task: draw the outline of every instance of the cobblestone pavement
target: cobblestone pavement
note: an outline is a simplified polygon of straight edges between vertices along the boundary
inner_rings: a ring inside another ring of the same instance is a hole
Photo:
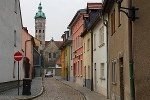
[[[0,93],[0,100],[16,100],[16,98],[22,98],[20,99],[24,98],[28,98],[32,97],[36,95],[38,95],[38,93],[40,93],[42,86],[42,78],[41,77],[37,77],[33,79],[32,78],[31,89],[31,95],[27,96],[26,95],[22,95],[22,85],[19,89],[19,97],[18,94],[18,88],[16,88],[3,92]]]
[[[72,88],[67,85],[66,85],[61,82],[57,80],[55,79],[57,78],[52,77],[54,78],[44,78],[43,82],[44,80],[44,83],[45,89],[43,93],[40,97],[33,99],[36,100],[85,100],[85,97],[78,91]]]
[[[89,89],[85,87],[81,86],[74,82],[71,82],[61,79],[62,78],[58,76],[54,77],[61,82],[69,86],[83,94],[85,96],[86,100],[109,100],[107,99],[106,98],[105,96],[94,91],[92,91]]]

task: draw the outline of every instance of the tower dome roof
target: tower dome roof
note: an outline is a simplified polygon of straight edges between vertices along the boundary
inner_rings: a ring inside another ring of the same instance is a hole
[[[38,9],[38,12],[36,14],[34,18],[36,19],[37,18],[42,18],[46,19],[45,13],[42,11],[42,7],[40,2]]]

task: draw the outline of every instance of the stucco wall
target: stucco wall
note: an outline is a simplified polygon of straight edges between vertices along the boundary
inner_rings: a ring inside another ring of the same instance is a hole
[[[18,77],[17,71],[18,73],[18,66],[16,62],[15,68],[14,65],[14,53],[18,51],[22,52],[21,51],[21,36],[22,31],[21,18],[19,8],[19,4],[17,4],[17,13],[14,12],[14,7],[15,1],[13,0],[8,0],[10,1],[4,0],[0,3],[0,36],[0,69],[0,83],[5,82],[17,80],[17,75]],[[14,47],[14,32],[16,29],[16,47]],[[13,68],[14,68],[14,72],[15,76],[13,79]],[[22,67],[22,62],[20,62],[20,67]],[[22,73],[21,71],[20,73]]]
[[[96,49],[94,50],[93,51],[93,70],[94,68],[93,73],[93,84],[94,90],[106,96],[107,94],[107,37],[106,28],[103,23],[102,21],[103,20],[99,21],[93,30],[93,46],[95,41],[96,45],[96,47],[92,49]],[[100,45],[100,42],[99,42],[101,38],[100,37],[100,28],[104,27],[102,28],[104,28],[104,40],[103,44]],[[102,70],[101,66],[102,68],[101,64],[104,64],[104,77],[102,77]],[[105,19],[107,20],[108,18],[106,15]],[[104,78],[106,79],[103,79]]]
[[[150,9],[149,3],[150,5],[150,1],[146,0],[142,1],[142,2],[139,0],[132,0],[133,2],[133,7],[134,5],[137,9],[138,8],[140,9],[136,11],[136,17],[139,17],[139,19],[137,19],[132,23],[133,45],[133,60],[134,64],[133,66],[134,70],[135,86],[135,99],[138,100],[148,100],[150,97],[150,78],[150,51],[149,53],[150,47],[150,26],[149,28],[150,22],[150,17],[149,19],[150,12],[149,7]]]
[[[85,48],[85,52],[83,51],[83,55],[84,61],[83,59],[84,67],[84,77],[86,80],[86,87],[91,88],[91,79],[92,79],[91,75],[92,77],[91,72],[91,33],[88,32],[83,38],[83,50]],[[87,47],[88,43],[87,45],[88,41],[88,39],[90,39],[90,41],[89,50]],[[84,44],[85,42],[85,46]]]
[[[114,4],[112,8],[109,13],[109,21],[108,25],[110,26],[108,31],[109,47],[109,78],[110,92],[111,99],[115,98],[119,98],[120,94],[120,73],[119,58],[123,57],[123,72],[124,94],[124,98],[125,100],[129,100],[130,92],[130,87],[129,68],[129,62],[128,43],[128,19],[126,15],[122,12],[120,12],[121,14],[121,19],[120,21],[121,25],[118,24],[118,7],[116,3],[114,1]],[[114,83],[112,83],[112,60],[115,60],[116,62],[116,82]],[[112,36],[111,25],[111,15],[113,11],[114,9],[115,11],[115,32]],[[122,6],[127,7],[127,4],[126,0],[122,2]]]

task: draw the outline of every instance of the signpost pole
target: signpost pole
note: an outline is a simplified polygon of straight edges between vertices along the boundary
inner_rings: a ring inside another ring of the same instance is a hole
[[[19,94],[19,84],[20,86],[19,79],[19,60],[18,63],[18,96]]]

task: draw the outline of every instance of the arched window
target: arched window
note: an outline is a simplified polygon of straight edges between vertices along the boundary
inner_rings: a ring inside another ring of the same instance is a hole
[[[39,33],[41,33],[41,30],[39,30]]]
[[[51,58],[51,53],[49,53],[49,58]]]

